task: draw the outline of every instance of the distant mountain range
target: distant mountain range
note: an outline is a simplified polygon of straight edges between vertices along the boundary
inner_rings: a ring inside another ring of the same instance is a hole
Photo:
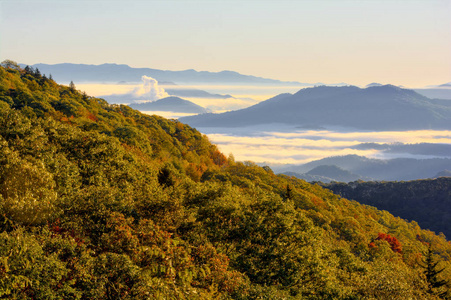
[[[343,169],[334,165],[320,165],[307,172],[302,174],[294,172],[284,172],[285,175],[292,176],[302,179],[309,182],[318,182],[329,183],[334,181],[339,182],[349,182],[359,180],[366,180],[364,181],[372,180],[372,178],[362,176]]]
[[[411,156],[424,156],[424,158],[431,157],[447,157],[451,158],[451,144],[437,143],[418,143],[414,144],[396,143],[386,143],[382,144],[378,143],[362,143],[357,145],[349,147],[352,149],[363,150],[377,150],[385,154],[399,154]]]
[[[66,82],[73,81],[77,83],[84,82],[96,82],[133,83],[140,82],[143,75],[149,76],[160,82],[174,82],[179,84],[188,83],[219,83],[240,84],[273,85],[298,85],[296,86],[311,85],[297,82],[276,80],[241,74],[233,71],[210,72],[206,71],[197,71],[192,69],[180,71],[173,71],[148,68],[133,68],[124,64],[106,64],[96,65],[80,64],[63,63],[54,65],[46,64],[35,64],[31,67],[37,68],[44,74],[51,75],[58,82]]]
[[[437,174],[434,178],[447,177],[451,177],[451,171],[449,170],[445,170],[443,171],[442,171],[438,173]]]
[[[422,88],[414,88],[413,90],[421,95],[425,96],[432,99],[442,99],[451,100],[451,81],[450,83],[440,84],[442,85],[430,86]],[[367,89],[368,87],[383,86],[383,84],[377,83],[371,83],[365,86]],[[403,88],[405,87],[399,86],[397,86]]]
[[[437,177],[441,174],[446,175],[446,170],[451,170],[451,158],[438,158],[424,159],[400,158],[385,160],[377,159],[373,159],[355,155],[348,155],[344,156],[338,156],[330,157],[314,161],[301,165],[295,166],[291,166],[281,173],[300,178],[309,181],[321,181],[325,182],[336,181],[348,182],[360,179],[365,180],[381,180],[394,181],[424,179]],[[326,180],[319,178],[305,178],[304,174],[311,175],[319,175],[328,179]]]
[[[446,88],[451,88],[451,82],[447,82],[449,83],[442,84],[437,87]]]
[[[198,98],[219,99],[235,99],[229,95],[213,94],[202,90],[194,89],[180,89],[176,88],[166,89],[165,87],[165,92],[171,96],[180,97]],[[143,100],[148,100],[149,96],[145,94],[143,95],[138,95],[133,92],[128,93],[120,94],[103,95],[98,97],[105,99],[111,104],[128,103],[132,103],[136,101]]]
[[[377,83],[371,83],[365,86],[366,88],[370,87],[379,86],[383,86],[383,84]]]
[[[417,92],[429,98],[436,99],[444,99],[451,100],[451,82],[447,83],[433,86],[429,86],[424,88],[418,89],[413,89]]]
[[[221,114],[207,114],[182,118],[181,121],[195,127],[234,127],[276,123],[280,123],[315,128],[331,126],[361,130],[403,130],[426,129],[451,129],[451,107],[434,103],[428,98],[419,94],[412,90],[404,89],[390,85],[370,87],[363,89],[354,86],[336,87],[323,86],[302,89],[294,94],[282,94],[247,108]]]
[[[451,82],[446,82],[448,83],[445,83],[437,85],[430,85],[425,88],[450,88],[451,88]]]
[[[201,90],[197,89],[189,89],[169,88],[165,88],[165,90],[168,94],[180,97],[202,98],[222,99],[233,98],[231,95],[213,94],[206,91]]]
[[[451,88],[426,88],[422,89],[414,89],[414,91],[429,98],[436,99],[444,99],[451,100]]]
[[[153,102],[137,103],[130,104],[129,106],[135,109],[142,111],[167,111],[179,113],[206,113],[209,111],[202,107],[187,100],[182,99],[177,97],[167,97]]]

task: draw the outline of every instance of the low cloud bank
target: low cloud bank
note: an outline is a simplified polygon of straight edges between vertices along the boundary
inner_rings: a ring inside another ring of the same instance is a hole
[[[266,131],[253,128],[225,129],[218,128],[198,129],[206,134],[213,143],[217,144],[221,151],[226,154],[233,153],[236,160],[243,161],[250,160],[256,162],[300,164],[327,157],[352,154],[374,158],[386,159],[398,157],[420,158],[445,157],[451,157],[451,152],[447,155],[446,149],[451,149],[451,131],[431,131],[425,130],[400,132],[402,131],[382,132],[340,132],[329,130],[306,130],[302,131],[294,129],[290,132],[284,127]]]

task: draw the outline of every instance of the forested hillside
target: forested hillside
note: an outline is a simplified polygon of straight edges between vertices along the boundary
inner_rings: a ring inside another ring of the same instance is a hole
[[[423,228],[427,228],[438,233],[442,232],[449,240],[451,236],[451,177],[441,177],[436,179],[392,182],[363,182],[359,181],[348,183],[337,182],[322,185],[337,194],[348,199],[353,199],[360,203],[377,207],[379,209],[386,210],[399,217],[409,220],[415,220]]]
[[[449,297],[447,283],[451,278],[451,244],[443,237],[421,229],[416,222],[409,223],[386,212],[343,199],[320,187],[292,177],[275,175],[268,167],[261,168],[250,162],[235,162],[232,155],[227,158],[198,131],[177,121],[143,114],[126,106],[112,105],[77,90],[75,85],[61,86],[32,68],[22,69],[10,61],[4,61],[0,70],[0,298],[20,299],[436,299]]]

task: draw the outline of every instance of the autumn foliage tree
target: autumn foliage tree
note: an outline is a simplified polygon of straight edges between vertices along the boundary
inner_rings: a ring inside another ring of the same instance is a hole
[[[395,237],[388,234],[382,233],[378,233],[378,235],[376,239],[375,237],[375,241],[379,240],[382,241],[386,241],[389,245],[392,251],[396,253],[402,253],[402,246],[398,239]],[[373,248],[376,247],[374,243],[375,242],[371,242],[369,246]]]

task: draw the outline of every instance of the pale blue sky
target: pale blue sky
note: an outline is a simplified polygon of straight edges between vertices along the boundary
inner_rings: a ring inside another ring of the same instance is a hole
[[[0,0],[0,60],[11,59],[25,64],[70,62],[91,64],[112,63],[127,64],[131,66],[173,70],[191,69],[213,71],[232,70],[245,74],[292,81],[363,84],[374,82],[389,83],[414,87],[451,82],[451,0],[393,0],[267,1],[248,0],[234,1],[82,1],[42,1]]]

